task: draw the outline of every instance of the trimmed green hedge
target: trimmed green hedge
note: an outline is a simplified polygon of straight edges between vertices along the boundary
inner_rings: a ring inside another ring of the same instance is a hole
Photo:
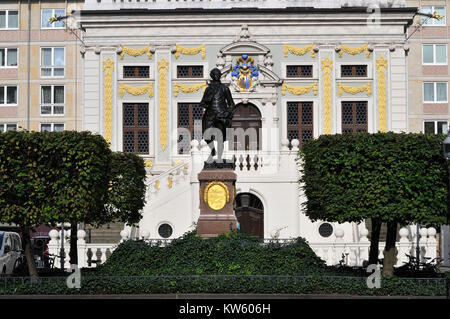
[[[305,142],[299,154],[302,161],[300,181],[307,200],[302,204],[305,214],[312,220],[324,220],[332,222],[359,222],[367,218],[376,219],[384,223],[397,222],[401,224],[418,223],[425,225],[438,225],[448,223],[447,208],[447,185],[448,181],[447,166],[443,156],[441,143],[444,139],[445,135],[402,133],[389,132],[372,134],[362,133],[350,134],[323,135],[318,138]]]
[[[382,279],[380,289],[371,289],[367,287],[366,278],[356,277],[327,277],[315,276],[307,277],[285,276],[244,276],[173,276],[151,277],[112,277],[82,276],[80,289],[69,289],[66,284],[66,278],[44,278],[40,284],[33,285],[29,282],[12,284],[0,284],[0,294],[16,295],[31,294],[45,294],[49,295],[60,294],[163,294],[186,293],[224,293],[285,294],[326,294],[335,293],[355,295],[376,295],[380,296],[387,295],[414,296],[445,296],[445,279],[424,279],[420,280],[396,278]]]
[[[221,235],[215,238],[204,239],[196,235],[195,231],[186,234],[182,237],[173,241],[167,247],[151,246],[141,241],[127,241],[120,244],[104,264],[98,267],[98,274],[105,276],[147,276],[170,275],[306,275],[319,274],[323,275],[327,273],[327,268],[323,260],[318,257],[303,238],[297,238],[294,242],[287,245],[276,243],[261,246],[258,239],[239,232],[235,232]]]
[[[272,243],[262,246],[258,239],[238,232],[222,235],[216,238],[204,239],[191,232],[174,241],[166,247],[151,246],[141,241],[127,241],[120,244],[104,264],[94,269],[83,269],[81,273],[81,289],[69,289],[66,284],[67,277],[56,277],[62,275],[56,271],[55,277],[40,278],[41,283],[31,284],[29,280],[9,278],[0,279],[0,294],[162,294],[187,293],[207,293],[300,294],[323,294],[336,293],[356,295],[396,295],[445,296],[445,278],[412,279],[395,277],[381,280],[381,289],[371,289],[367,287],[366,278],[370,275],[362,270],[329,267],[313,252],[304,239],[298,238],[289,244]]]

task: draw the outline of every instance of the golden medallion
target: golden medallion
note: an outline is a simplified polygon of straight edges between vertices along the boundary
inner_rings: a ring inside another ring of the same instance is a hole
[[[228,188],[225,183],[221,182],[211,182],[206,185],[204,196],[204,201],[214,210],[219,210],[223,208],[229,200],[229,193]]]

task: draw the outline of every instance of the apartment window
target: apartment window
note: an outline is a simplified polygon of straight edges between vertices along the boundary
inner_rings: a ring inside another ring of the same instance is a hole
[[[290,65],[286,66],[286,77],[289,78],[309,78],[313,77],[313,66],[311,65]]]
[[[64,77],[65,71],[65,47],[53,47],[51,48],[41,48],[41,77]]]
[[[448,130],[448,121],[441,121],[435,120],[437,121],[424,121],[424,133],[427,134],[447,134]]]
[[[290,141],[293,139],[298,139],[300,143],[300,146],[306,141],[313,138],[313,102],[287,102],[287,137]]]
[[[368,131],[367,108],[367,101],[353,101],[349,102],[342,102],[342,133],[353,133],[366,132]]]
[[[65,124],[63,123],[41,123],[40,126],[40,131],[43,132],[60,132],[64,131],[65,127]]]
[[[180,65],[182,66],[177,66],[177,78],[203,78],[203,66],[201,65],[194,66],[190,66]]]
[[[425,44],[422,46],[423,58],[423,64],[441,64],[446,65],[447,63],[447,45],[445,44]]]
[[[367,65],[341,65],[341,77],[367,77]]]
[[[423,6],[421,12],[424,13],[432,14],[435,12],[439,15],[443,17],[443,18],[439,20],[434,18],[422,17],[422,24],[427,26],[431,26],[435,25],[439,26],[445,26],[446,24],[446,13],[445,6]]]
[[[149,78],[149,66],[124,66],[123,69],[123,77],[126,78]]]
[[[447,82],[424,82],[423,85],[423,102],[426,103],[446,103],[448,102],[447,93]]]
[[[0,123],[0,133],[7,132],[5,131],[17,130],[17,124],[5,123]]]
[[[140,153],[149,154],[149,103],[123,103],[123,151],[127,153]]]
[[[181,154],[189,153],[190,149],[190,143],[192,139],[201,140],[202,138],[202,119],[203,111],[199,103],[178,103],[178,130],[179,128],[178,137],[178,153]]]
[[[17,105],[17,86],[0,86],[0,105]]]
[[[1,48],[0,51],[0,67],[17,67],[17,61],[18,63],[17,54],[17,48]]]
[[[0,11],[0,29],[18,29],[18,11],[8,10],[2,10],[4,11]]]
[[[41,92],[40,115],[64,115],[65,103],[65,90],[64,86],[56,86],[53,85],[49,86],[41,86]]]
[[[49,20],[53,17],[56,16],[65,16],[66,14],[64,9],[43,9],[45,10],[41,10],[41,28],[44,29],[53,29],[64,28],[64,22],[62,21],[56,21],[52,23],[51,24]]]

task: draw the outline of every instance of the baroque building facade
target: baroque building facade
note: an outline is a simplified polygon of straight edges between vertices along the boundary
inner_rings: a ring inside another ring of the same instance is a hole
[[[176,238],[194,227],[199,215],[199,186],[197,175],[201,170],[209,150],[201,135],[201,110],[199,105],[211,68],[218,67],[222,72],[222,82],[230,86],[236,106],[232,128],[245,133],[241,141],[233,135],[227,146],[226,157],[236,162],[236,213],[241,229],[263,238],[286,238],[302,236],[311,242],[329,242],[337,238],[356,243],[367,231],[364,224],[313,222],[302,212],[301,205],[305,200],[298,183],[299,173],[296,158],[303,142],[321,135],[348,132],[408,132],[408,86],[406,33],[418,8],[405,6],[405,1],[378,1],[381,10],[368,10],[365,1],[235,1],[141,1],[87,0],[81,13],[81,25],[85,30],[82,56],[83,88],[82,129],[102,134],[111,145],[112,150],[138,153],[145,159],[147,174],[147,201],[140,224],[124,230],[132,236],[151,238]]]

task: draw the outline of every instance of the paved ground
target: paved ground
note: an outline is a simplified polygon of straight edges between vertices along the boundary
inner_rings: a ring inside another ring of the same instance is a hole
[[[442,271],[440,272],[450,272],[450,267],[442,266],[441,266],[438,268]]]

